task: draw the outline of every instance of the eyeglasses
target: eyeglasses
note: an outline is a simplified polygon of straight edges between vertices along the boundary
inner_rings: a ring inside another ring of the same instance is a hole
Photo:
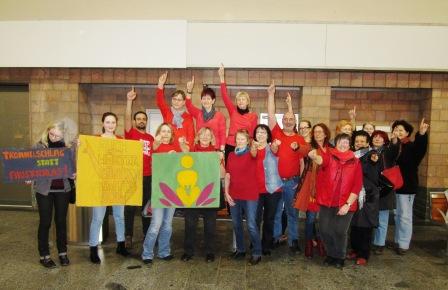
[[[182,98],[172,98],[172,102],[173,101],[181,102],[185,100]]]
[[[55,134],[50,131],[48,134],[51,139],[57,140],[61,140],[63,137],[64,136],[60,136]]]

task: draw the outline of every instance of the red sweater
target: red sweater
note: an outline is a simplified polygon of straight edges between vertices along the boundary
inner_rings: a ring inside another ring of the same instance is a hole
[[[322,154],[323,162],[318,172],[316,184],[317,200],[317,204],[329,207],[341,207],[346,203],[351,193],[359,194],[363,183],[363,177],[361,164],[358,158],[355,157],[352,151],[349,151],[342,153],[335,149],[329,148],[326,154]],[[350,206],[350,211],[356,211],[358,205],[356,201]]]
[[[243,200],[257,200],[259,195],[257,188],[256,168],[257,166],[256,159],[248,152],[242,155],[237,156],[234,152],[230,152],[227,162],[226,167],[226,172],[230,174],[230,179],[229,192],[230,196],[234,199]]]
[[[242,129],[247,129],[251,137],[253,137],[253,131],[257,125],[258,117],[256,113],[252,112],[243,115],[239,114],[235,106],[232,102],[228,95],[227,88],[225,83],[221,83],[221,94],[224,103],[228,111],[230,118],[230,125],[227,138],[226,143],[230,145],[235,146],[235,137],[237,130]]]
[[[171,111],[171,107],[166,103],[164,95],[164,90],[157,89],[156,97],[157,105],[161,112],[163,117],[163,121],[172,125],[173,127],[175,139],[175,143],[178,144],[179,137],[185,137],[190,147],[194,146],[194,139],[195,135],[193,118],[189,113],[185,112],[181,115],[184,120],[182,124],[184,126],[181,128],[177,128],[172,122],[173,118],[173,114]]]
[[[186,105],[188,112],[192,115],[196,122],[196,132],[198,132],[201,128],[206,127],[210,128],[212,130],[216,140],[215,148],[220,150],[221,145],[225,145],[226,139],[226,123],[224,115],[220,112],[216,111],[216,112],[213,118],[206,122],[204,121],[202,111],[193,105],[191,99],[186,99]]]

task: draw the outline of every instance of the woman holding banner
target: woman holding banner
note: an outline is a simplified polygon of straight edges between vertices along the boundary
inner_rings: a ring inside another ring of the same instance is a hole
[[[40,263],[47,268],[53,268],[57,266],[50,257],[49,244],[49,232],[53,216],[53,209],[55,213],[54,216],[56,227],[57,248],[59,253],[59,259],[61,266],[68,266],[70,262],[67,255],[67,238],[66,219],[70,196],[71,186],[68,178],[56,179],[38,180],[34,181],[33,188],[35,194],[38,207],[39,216],[38,239],[38,246],[40,257]],[[32,148],[37,149],[58,148],[65,147],[71,147],[75,150],[75,146],[71,146],[77,130],[73,121],[68,119],[50,124],[43,132],[39,141]]]
[[[170,242],[172,231],[172,220],[175,212],[175,208],[152,208],[152,219],[144,240],[142,258],[144,264],[151,264],[154,257],[154,247],[158,238],[158,257],[166,261],[172,260],[174,257],[170,252]],[[173,137],[175,137],[173,127],[168,123],[163,123],[158,127],[153,145],[153,153],[165,153],[188,152],[189,148],[185,137],[180,137],[176,143]]]
[[[90,227],[89,243],[90,249],[90,259],[92,263],[97,264],[101,263],[98,253],[99,235],[106,211],[107,206],[101,206],[97,207],[93,207],[93,214]],[[125,240],[124,209],[124,205],[112,206],[113,210],[113,215],[115,222],[115,228],[117,240],[117,244],[116,253],[127,257],[129,254],[125,247]],[[115,135],[115,132],[117,125],[118,118],[114,113],[110,112],[103,113],[102,119],[103,125],[101,137],[105,138],[122,139],[122,137]]]

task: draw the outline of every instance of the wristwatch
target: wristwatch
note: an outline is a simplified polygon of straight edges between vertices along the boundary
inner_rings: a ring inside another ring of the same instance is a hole
[[[351,206],[351,205],[348,201],[344,204],[347,204],[350,208]]]

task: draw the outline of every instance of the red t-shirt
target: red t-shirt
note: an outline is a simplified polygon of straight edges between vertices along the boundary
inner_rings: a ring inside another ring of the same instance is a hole
[[[142,142],[143,144],[143,176],[151,176],[152,174],[151,170],[152,156],[151,158],[152,145],[154,140],[153,136],[147,133],[142,133],[137,130],[138,129],[132,128],[128,131],[125,131],[125,138],[127,139],[134,140],[138,140]]]
[[[174,143],[167,144],[163,144],[162,142],[158,148],[153,150],[153,153],[167,153],[173,150],[176,152],[182,152],[182,151],[179,145],[173,142]]]
[[[192,151],[197,152],[212,152],[216,151],[215,147],[211,145],[210,145],[207,147],[203,147],[199,144],[195,144],[195,145]]]
[[[278,124],[276,124],[272,131],[273,139],[277,139],[281,141],[277,154],[279,158],[279,164],[278,166],[280,178],[290,178],[295,176],[300,173],[300,159],[304,156],[309,152],[310,148],[309,144],[305,141],[303,137],[296,133],[290,136],[285,134]],[[299,145],[299,149],[295,151],[291,148],[291,144],[296,141]]]
[[[227,162],[226,167],[226,172],[230,174],[230,179],[229,192],[230,196],[234,199],[245,200],[257,200],[259,195],[257,184],[256,171],[257,163],[255,158],[248,151],[244,154],[236,156],[235,152],[230,152]]]

